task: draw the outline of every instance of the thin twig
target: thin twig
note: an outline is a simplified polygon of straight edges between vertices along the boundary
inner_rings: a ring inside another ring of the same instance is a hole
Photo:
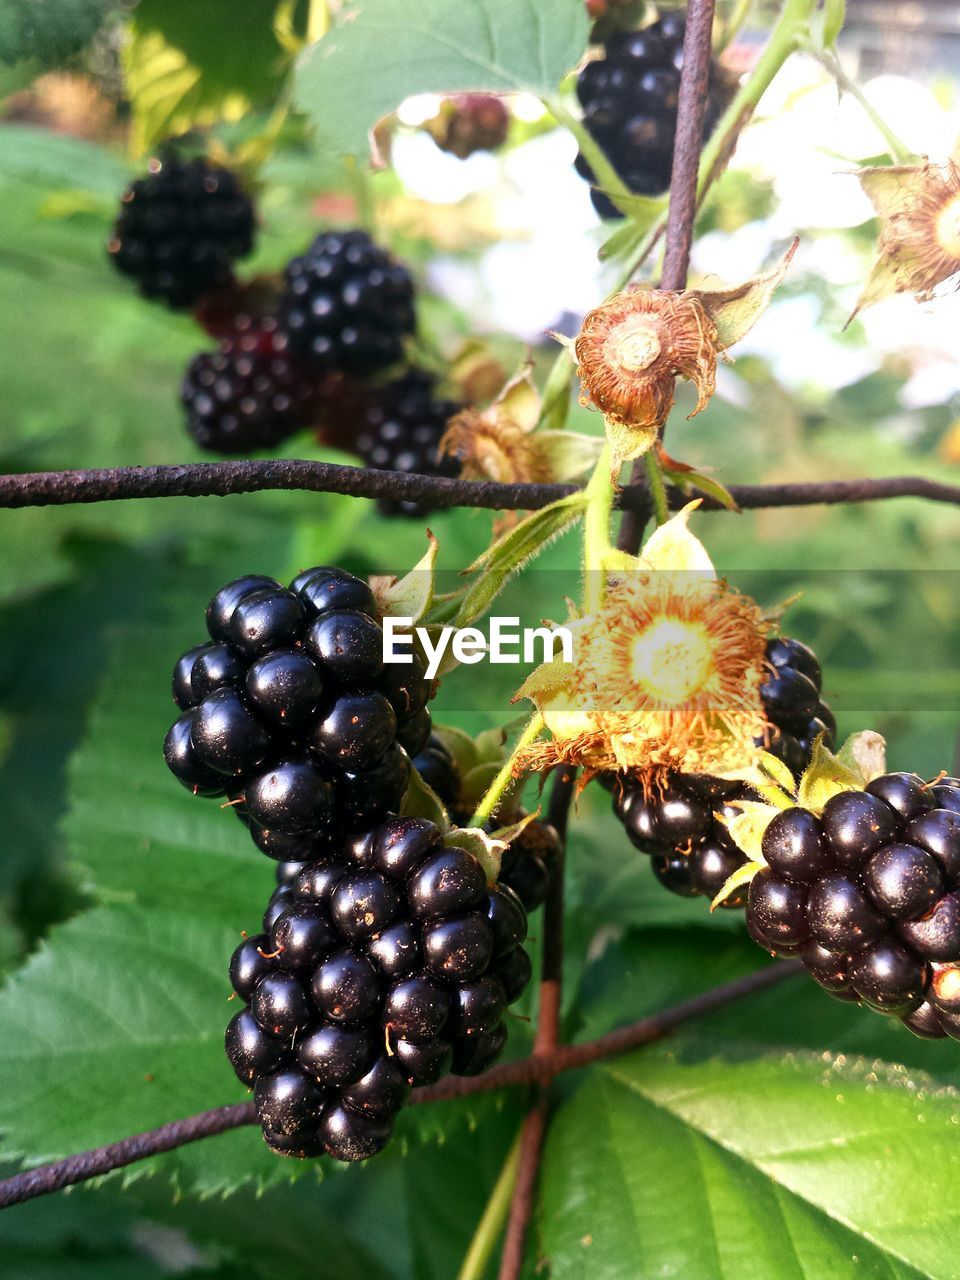
[[[399,473],[294,459],[27,473],[0,476],[0,508],[97,503],[114,500],[224,496],[269,490],[290,490],[424,501],[437,508],[462,507],[501,510],[536,510],[580,490],[576,484],[557,484],[477,482],[411,473]],[[729,491],[742,509],[753,509],[862,502],[910,496],[960,506],[960,487],[914,475],[771,485],[730,485]],[[643,515],[649,511],[650,497],[645,484],[631,484],[616,493],[615,508]],[[671,494],[671,506],[688,500],[675,492]],[[707,499],[704,509],[718,509]]]
[[[678,111],[660,287],[665,290],[683,290],[686,284],[697,204],[697,192],[712,47],[712,34],[715,0],[691,0],[688,5],[678,103]],[[617,543],[619,549],[634,555],[638,550],[647,520],[654,507],[654,493],[647,492],[646,518],[641,522],[638,513],[625,515],[621,522]],[[644,487],[645,465],[643,458],[635,460],[631,470],[631,486]]]
[[[498,1280],[517,1280],[522,1270],[527,1233],[534,1206],[542,1148],[546,1130],[548,1106],[546,1086],[540,1086],[534,1103],[524,1118],[519,1141],[519,1156],[513,1193],[498,1272]]]
[[[414,1091],[413,1101],[418,1104],[464,1097],[512,1086],[542,1083],[563,1072],[588,1065],[661,1039],[685,1022],[753,994],[798,972],[797,962],[770,964],[746,977],[722,985],[671,1008],[624,1027],[598,1039],[573,1046],[560,1046],[550,1057],[530,1057],[501,1065],[478,1077],[449,1077],[439,1084]],[[197,1140],[257,1122],[252,1102],[218,1107],[77,1155],[29,1169],[0,1182],[0,1209],[74,1185]]]
[[[697,189],[712,51],[712,34],[715,0],[689,0],[683,54],[683,63],[678,94],[678,112],[660,288],[667,290],[683,290],[686,284],[697,202]]]

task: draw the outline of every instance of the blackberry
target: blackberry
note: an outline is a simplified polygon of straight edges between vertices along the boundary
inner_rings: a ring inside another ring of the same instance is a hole
[[[423,748],[414,755],[412,763],[423,780],[437,795],[448,809],[453,808],[459,792],[460,784],[460,775],[455,759],[443,742],[436,734],[431,734]]]
[[[408,271],[374,243],[364,231],[326,231],[317,236],[305,254],[290,261],[285,270],[286,288],[278,309],[281,326],[289,336],[290,347],[316,372],[340,371],[365,377],[398,361],[403,353],[403,341],[415,328],[414,285]]]
[[[191,359],[181,384],[180,397],[185,412],[187,431],[200,448],[220,454],[242,454],[275,447],[311,422],[318,388],[288,349],[287,335],[271,321],[263,321],[258,327],[223,339],[215,351],[200,353]]]
[[[714,898],[729,876],[746,860],[733,842],[724,824],[717,817],[729,800],[750,797],[747,787],[698,776],[669,773],[653,790],[645,790],[641,780],[631,775],[616,775],[613,781],[614,810],[634,847],[650,857],[654,876],[670,891],[686,897],[705,895]],[[723,903],[729,908],[744,906],[746,889]],[[725,812],[731,817],[737,810],[730,808]]]
[[[254,1089],[254,1102],[267,1145],[280,1154],[304,1158],[324,1152],[340,1160],[366,1159],[389,1141],[395,1115],[408,1101],[412,1086],[432,1083],[451,1070],[470,1075],[486,1069],[502,1051],[507,1036],[502,1016],[530,982],[531,962],[523,947],[527,916],[517,897],[502,884],[488,885],[479,863],[466,849],[445,846],[439,828],[423,819],[391,818],[359,835],[342,839],[340,856],[300,865],[272,895],[263,934],[243,940],[230,962],[231,985],[246,1005],[228,1026],[225,1048],[239,1078]]]
[[[729,821],[739,811],[727,802],[752,798],[747,787],[707,776],[671,773],[649,790],[633,775],[616,775],[606,780],[614,791],[614,809],[635,849],[652,857],[652,872],[667,889],[682,896],[716,896],[730,876],[745,860],[716,814]],[[815,739],[821,732],[828,750],[835,745],[835,722],[829,707],[820,699],[821,667],[812,649],[790,637],[775,637],[767,641],[766,654],[769,676],[761,687],[761,699],[770,725],[766,737],[756,742],[785,762],[797,776],[807,766]],[[765,837],[765,855],[773,872],[784,881],[810,883],[827,864],[818,819],[797,808],[773,821]],[[894,832],[893,817],[884,805],[882,818],[860,812],[876,804],[874,797],[858,794],[859,817],[849,816],[844,820],[852,829],[865,822],[879,822],[877,833]],[[729,910],[745,906],[747,898],[745,887],[726,898],[722,905]],[[839,831],[843,824],[838,821],[829,829]]]
[[[641,31],[614,32],[603,44],[603,56],[587,63],[578,77],[577,95],[583,111],[583,123],[613,165],[628,191],[653,196],[667,190],[670,181],[677,119],[678,96],[685,24],[683,14],[671,13]],[[711,70],[704,127],[705,136],[710,133],[722,114],[729,93],[722,72],[714,65]],[[595,209],[604,219],[624,216],[604,193],[595,189],[590,192]],[[576,160],[577,173],[592,183],[596,177],[581,153]]]
[[[449,419],[463,407],[459,403],[435,396],[436,378],[423,370],[411,369],[401,377],[387,384],[371,395],[362,415],[354,447],[367,467],[388,471],[452,477],[458,474],[458,463],[453,457],[439,455],[439,445]],[[383,514],[421,517],[432,509],[421,502],[384,498],[377,501]]]
[[[149,173],[133,182],[125,192],[107,249],[118,270],[134,279],[144,297],[161,300],[174,309],[188,308],[202,298],[229,285],[233,279],[232,262],[252,252],[256,228],[254,207],[235,173],[204,158],[186,160],[167,156],[151,162]]]
[[[761,699],[770,728],[766,739],[762,743],[768,751],[788,765],[797,777],[809,761],[814,742],[821,733],[827,750],[836,747],[836,722],[830,707],[821,698],[822,675],[819,662],[812,650],[801,642],[789,637],[774,637],[767,641],[765,652],[770,674],[760,688]]]
[[[320,565],[297,575],[290,587],[256,574],[227,583],[212,599],[205,614],[211,641],[191,649],[176,663],[173,679],[174,700],[186,709],[167,735],[163,753],[173,774],[196,794],[215,796],[229,793],[232,808],[248,826],[255,844],[276,861],[314,862],[340,852],[345,834],[366,831],[398,808],[409,783],[410,761],[400,742],[413,722],[418,744],[431,726],[427,703],[434,690],[421,665],[383,666],[381,622],[369,585],[341,569]]]
[[[502,99],[496,95],[484,93],[463,93],[444,99],[438,114],[426,127],[440,149],[464,160],[476,152],[497,150],[506,141],[510,120],[509,113]]]
[[[757,873],[750,886],[746,925],[756,941],[775,954],[798,954],[809,974],[830,994],[900,1018],[911,1031],[925,1038],[960,1035],[960,815],[941,805],[960,796],[960,782],[928,784],[913,774],[895,773],[872,780],[865,792],[843,792],[829,799],[820,816],[801,808],[788,809],[772,819],[763,836],[762,850],[769,867]]]

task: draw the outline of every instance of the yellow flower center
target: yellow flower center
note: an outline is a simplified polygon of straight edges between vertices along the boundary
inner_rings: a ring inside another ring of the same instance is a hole
[[[957,194],[940,210],[936,218],[935,231],[937,243],[942,250],[952,258],[960,260],[960,194]]]
[[[661,354],[662,346],[656,323],[646,316],[632,318],[624,324],[617,327],[611,335],[610,346],[614,364],[624,370],[632,372],[646,369],[653,365]]]
[[[670,617],[659,617],[635,641],[632,649],[631,674],[634,681],[643,686],[650,696],[662,705],[681,705],[703,688],[714,670],[713,646],[707,630],[699,624],[686,623]]]

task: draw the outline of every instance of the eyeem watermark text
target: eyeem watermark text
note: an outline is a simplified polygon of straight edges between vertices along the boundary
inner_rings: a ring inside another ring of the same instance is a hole
[[[422,626],[414,627],[414,619],[387,615],[383,620],[383,659],[385,663],[411,664],[413,660],[413,644],[415,635],[427,660],[427,678],[435,677],[448,647],[458,663],[469,665],[477,664],[485,659],[494,664],[530,664],[554,661],[559,646],[559,659],[566,662],[573,662],[573,636],[566,627],[520,627],[519,617],[490,617],[487,635],[475,627],[444,626],[433,636]]]

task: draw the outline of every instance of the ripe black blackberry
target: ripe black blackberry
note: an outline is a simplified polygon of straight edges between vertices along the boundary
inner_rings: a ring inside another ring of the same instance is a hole
[[[502,884],[489,886],[479,862],[465,849],[445,846],[439,828],[422,818],[391,818],[334,847],[320,860],[306,863],[270,900],[267,933],[243,940],[230,963],[231,983],[244,1005],[228,1025],[224,1047],[239,1079],[254,1091],[254,1101],[267,1145],[280,1154],[307,1157],[324,1153],[343,1161],[366,1159],[389,1142],[395,1115],[408,1101],[412,1087],[434,1082],[447,1073],[478,1075],[498,1057],[506,1041],[505,1012],[529,982],[531,963],[522,945],[527,933],[526,913],[516,896]]]
[[[766,653],[770,673],[759,690],[770,728],[764,744],[767,750],[787,764],[795,776],[799,776],[809,761],[814,742],[822,733],[824,745],[831,751],[836,746],[836,722],[830,707],[821,697],[822,675],[819,661],[811,649],[798,640],[788,637],[778,637],[767,640]]]
[[[500,882],[510,888],[519,898],[527,912],[531,912],[544,903],[549,886],[551,866],[560,849],[559,838],[554,828],[548,824],[535,819],[514,839],[501,861]],[[412,762],[423,779],[437,795],[457,822],[466,823],[470,817],[470,806],[464,804],[460,795],[461,777],[454,757],[438,735],[431,734],[426,744]],[[524,817],[523,810],[510,815],[510,822]]]
[[[415,724],[421,737],[429,728],[427,705],[433,690],[421,664],[384,666],[380,617],[369,585],[341,569],[318,567],[299,574],[287,589],[268,577],[250,576],[228,584],[215,595],[205,614],[211,641],[187,651],[174,668],[174,697],[183,713],[167,735],[164,750],[168,765],[182,783],[199,795],[228,795],[235,812],[248,826],[256,846],[279,862],[301,862],[319,859],[347,833],[365,830],[398,808],[410,778],[410,760],[399,740]]]
[[[204,158],[186,160],[167,156],[151,162],[150,173],[132,183],[125,193],[107,250],[118,270],[133,278],[144,296],[164,301],[174,309],[189,308],[201,299],[229,285],[233,279],[232,262],[252,252],[256,227],[254,207],[235,173]]]
[[[370,240],[365,231],[326,231],[317,236],[305,254],[292,260],[285,269],[286,288],[280,303],[279,319],[290,340],[291,349],[318,372],[338,371],[364,377],[397,362],[403,354],[403,341],[415,328],[414,287],[409,272]]]
[[[425,370],[411,369],[401,377],[372,392],[362,414],[354,446],[366,466],[382,470],[452,477],[458,473],[458,462],[451,457],[439,455],[439,445],[449,419],[463,407],[455,402],[435,396],[436,379]],[[421,517],[431,509],[426,503],[384,498],[377,502],[383,514]]]
[[[216,351],[199,353],[189,363],[181,388],[181,401],[185,409],[188,432],[200,447],[217,453],[238,454],[274,447],[310,423],[317,385],[289,350],[286,336],[273,320],[265,319],[237,334],[223,339]]]
[[[634,846],[653,857],[653,872],[665,887],[683,896],[715,896],[733,871],[745,861],[715,812],[735,817],[736,807],[727,807],[733,800],[751,798],[748,787],[704,776],[672,774],[651,795],[635,777],[619,774],[613,781],[615,810]],[[828,750],[835,746],[835,721],[829,706],[821,700],[821,670],[814,652],[797,640],[781,636],[766,642],[769,675],[759,690],[770,728],[762,744],[798,776],[809,761],[815,739],[821,733]],[[731,896],[723,905],[730,909],[744,906],[746,891]]]
[[[577,93],[583,112],[583,123],[614,167],[626,187],[633,193],[654,196],[668,189],[671,175],[685,24],[684,14],[670,12],[641,31],[617,31],[604,42],[602,57],[586,63],[578,78]],[[721,70],[712,66],[703,133],[709,135],[723,111],[729,93]],[[595,189],[590,193],[595,209],[604,219],[624,216],[604,193]],[[597,179],[581,153],[575,162],[578,173],[592,184]]]
[[[751,937],[774,955],[798,955],[815,981],[836,998],[856,1002],[900,1018],[914,1033],[929,1038],[960,1034],[960,781],[945,778],[930,786],[915,775],[896,773],[874,779],[864,791],[846,791],[831,797],[819,815],[799,807],[784,810],[771,821],[763,835],[762,852],[767,865],[750,882],[746,920]]]

